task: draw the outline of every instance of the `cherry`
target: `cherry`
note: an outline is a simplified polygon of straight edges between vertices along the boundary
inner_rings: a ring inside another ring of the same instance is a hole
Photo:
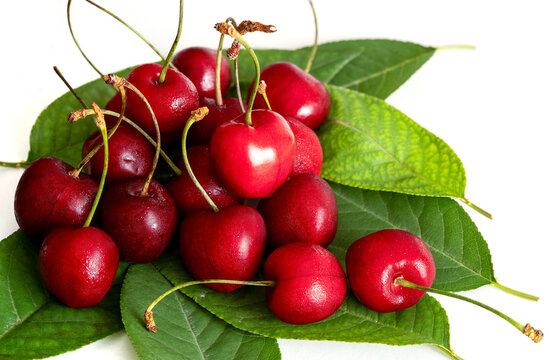
[[[242,199],[223,186],[215,173],[209,153],[209,147],[201,145],[192,147],[187,150],[190,165],[196,177],[207,193],[217,205],[220,209],[243,202]],[[182,216],[193,210],[199,209],[208,210],[211,208],[207,201],[203,197],[186,171],[183,171],[182,175],[171,180],[166,186],[173,197],[176,203],[180,215]],[[179,167],[184,167],[184,163],[181,159]]]
[[[311,174],[299,174],[282,185],[270,198],[262,199],[257,208],[266,221],[269,246],[276,247],[295,242],[304,242],[327,247],[332,241],[337,230],[338,216],[336,198],[329,184],[317,175]]]
[[[110,185],[123,179],[146,176],[151,169],[154,156],[154,150],[150,144],[139,132],[128,125],[121,124],[109,140],[109,168],[105,184]],[[92,177],[99,179],[102,173],[104,157],[103,152],[98,151],[91,159],[86,168]],[[98,145],[100,144],[102,140],[100,132],[95,132],[88,137],[83,146],[82,153],[83,158]]]
[[[319,140],[316,134],[313,130],[302,123],[290,117],[286,116],[286,118],[295,136],[296,142],[296,155],[294,165],[290,177],[303,173],[312,173],[320,176],[323,162],[323,151]]]
[[[186,76],[191,80],[196,87],[200,97],[206,97],[213,98],[215,95],[215,74],[217,53],[216,50],[200,47],[192,47],[180,51],[173,58],[172,63]],[[220,86],[223,96],[227,94],[231,81],[231,72],[228,60],[224,57],[221,57],[220,77],[221,81]]]
[[[43,281],[47,288],[64,304],[73,308],[81,308],[95,305],[101,301],[107,293],[111,286],[115,277],[119,263],[119,254],[115,243],[106,233],[99,229],[92,227],[86,227],[77,229],[60,228],[53,231],[46,236],[39,253],[39,270]]]
[[[200,210],[196,210],[185,217],[181,225],[180,234],[180,251],[183,263],[191,275],[198,280],[211,279],[250,280],[254,278],[261,265],[266,245],[266,230],[264,220],[258,212],[251,207],[243,205],[234,205],[215,212]],[[204,284],[208,287],[217,291],[230,292],[243,285],[225,284]]]
[[[392,312],[410,307],[417,303],[426,292],[401,286],[395,284],[395,280],[400,277],[419,285],[429,287],[434,282],[436,270],[434,261],[430,250],[420,238],[406,231],[389,229],[376,232],[356,240],[349,248],[346,255],[346,266],[351,288],[360,302],[370,309],[379,312]]]
[[[141,192],[146,180],[142,178],[136,178],[122,181],[112,186],[104,195],[102,210],[102,221],[103,229],[111,236],[118,246],[122,259],[133,263],[148,263],[159,257],[165,249],[176,229],[178,216],[175,202],[167,190],[155,180],[151,180],[146,195],[142,197]]]
[[[220,125],[236,118],[242,113],[238,99],[234,98],[226,98],[222,105],[217,105],[214,99],[210,98],[200,98],[200,106],[206,106],[209,110],[208,116],[206,117],[191,128],[189,135],[189,141],[194,144],[207,144],[209,141],[215,129]]]
[[[42,241],[45,235],[55,228],[62,227],[76,228],[83,225],[91,208],[98,189],[98,183],[92,178],[85,174],[81,174],[75,177],[70,174],[73,169],[69,164],[52,157],[44,157],[36,160],[27,168],[20,179],[16,190],[14,206],[16,220],[24,234],[36,241]]]
[[[284,116],[291,117],[303,123],[314,130],[319,127],[325,119],[328,113],[330,105],[330,96],[324,84],[311,75],[292,63],[284,62],[276,62],[264,68],[261,73],[261,80],[264,80],[268,86],[268,98],[273,110]],[[259,109],[266,109],[267,105],[262,97],[257,97],[254,103],[254,108]]]
[[[287,323],[294,324],[308,324],[323,320],[333,314],[343,303],[347,291],[346,277],[336,257],[323,247],[317,245],[304,243],[292,243],[280,247],[270,254],[264,265],[264,274],[265,280],[276,280],[276,286],[267,288],[267,304],[276,317]]]
[[[286,181],[291,172],[295,156],[295,138],[288,123],[282,116],[275,112],[267,110],[255,110],[251,112],[254,122],[252,127],[246,123],[246,114],[241,115],[235,119],[219,126],[214,132],[210,141],[210,152],[216,172],[226,186],[238,195],[245,198],[261,198],[269,196]]]

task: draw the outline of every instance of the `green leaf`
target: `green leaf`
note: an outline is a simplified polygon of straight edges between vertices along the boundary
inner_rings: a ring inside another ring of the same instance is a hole
[[[191,286],[181,290],[199,304],[230,324],[240,329],[260,335],[279,338],[380,343],[392,345],[432,344],[449,353],[449,326],[445,311],[435,299],[427,295],[416,305],[406,310],[385,314],[377,313],[367,309],[352,295],[348,295],[339,310],[329,318],[313,324],[303,325],[290,325],[279,320],[271,313],[266,304],[265,289],[249,286],[230,293],[215,292],[202,286]],[[156,261],[155,265],[174,285],[193,280],[183,267],[177,255],[167,255]],[[168,325],[166,321],[157,321],[158,328]]]
[[[429,247],[435,260],[437,272],[433,287],[450,291],[459,291],[472,289],[495,282],[490,252],[488,246],[473,221],[458,203],[451,199],[445,198],[413,196],[388,192],[369,191],[330,183],[337,199],[339,220],[337,234],[329,249],[344,263],[346,250],[356,240],[371,233],[384,229],[399,229],[411,232],[420,237]]]
[[[143,317],[146,308],[157,296],[170,289],[173,285],[151,264],[131,266],[125,279],[121,297],[122,318],[127,332],[138,354],[141,359],[186,359],[190,360],[203,359],[225,359],[274,360],[282,358],[276,340],[248,333],[234,328],[230,325],[216,317],[179,292],[169,295],[154,308],[155,321],[159,324],[157,333],[148,332],[145,328]]]
[[[0,357],[11,357],[19,359],[31,359],[48,357],[73,350],[112,334],[122,329],[122,325],[118,305],[120,290],[120,285],[115,285],[104,300],[96,306],[84,309],[72,309],[61,304],[46,291],[41,282],[37,267],[37,249],[20,230],[0,242]],[[119,269],[119,279],[128,264],[122,263]]]
[[[351,186],[374,190],[392,191],[417,195],[438,196],[448,196],[463,199],[466,181],[465,172],[461,161],[446,143],[382,100],[347,89],[329,86],[332,102],[327,121],[319,129],[319,136],[324,154],[322,176],[329,180]]]
[[[400,41],[376,39],[369,39],[365,40],[350,40],[327,43],[319,45],[310,73],[324,83],[348,88],[384,99],[397,89],[433,55],[436,49],[431,47],[425,47],[413,43]],[[288,61],[305,68],[312,47],[306,47],[295,50],[255,50],[262,67],[278,61]],[[244,81],[255,79],[255,72],[250,58],[243,50],[239,58],[239,74]]]

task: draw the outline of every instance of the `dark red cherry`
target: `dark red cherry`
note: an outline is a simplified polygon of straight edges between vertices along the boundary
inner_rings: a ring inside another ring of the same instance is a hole
[[[16,191],[14,205],[16,220],[24,234],[36,241],[41,242],[46,235],[55,228],[61,227],[78,228],[84,224],[93,204],[98,188],[98,183],[92,178],[85,174],[81,174],[76,178],[69,174],[74,168],[59,159],[50,157],[44,157],[36,160],[26,169],[19,181]]]
[[[276,286],[267,288],[267,304],[276,317],[287,323],[294,324],[307,324],[317,322],[329,317],[339,308],[345,299],[347,287],[346,278],[342,268],[335,256],[323,247],[317,245],[304,243],[292,243],[280,247],[270,254],[264,265],[264,274],[265,280],[276,280]]]
[[[242,199],[226,188],[220,181],[215,173],[209,153],[209,147],[200,145],[192,147],[187,150],[187,154],[190,166],[194,174],[201,185],[219,209],[241,203]],[[183,216],[191,211],[196,209],[211,210],[210,206],[199,191],[193,182],[185,169],[184,160],[180,160],[179,165],[181,169],[184,169],[182,175],[171,180],[166,186],[176,203],[180,215]]]
[[[428,247],[420,238],[406,231],[389,229],[376,232],[359,239],[352,244],[347,251],[346,258],[347,273],[352,290],[360,302],[370,309],[379,312],[391,312],[408,308],[417,303],[423,296],[425,292],[395,284],[395,279],[401,276],[405,279],[418,285],[430,287],[435,279],[436,269],[432,255]]]
[[[309,127],[315,129],[320,126],[325,119],[328,113],[330,105],[330,96],[324,84],[317,79],[294,64],[286,62],[278,62],[270,65],[264,68],[261,73],[261,80],[265,81],[267,85],[267,93],[270,104],[273,110],[284,116],[288,116],[300,121]],[[267,106],[262,96],[257,96],[254,103],[254,108],[266,109]]]
[[[216,50],[200,47],[192,47],[180,51],[174,57],[172,61],[176,68],[189,78],[193,82],[197,89],[200,97],[215,97],[215,75],[217,52]],[[227,94],[231,81],[231,69],[228,61],[223,55],[221,58],[220,79],[221,91],[223,96]]]
[[[222,209],[216,213],[210,211],[196,210],[185,217],[181,225],[180,234],[180,251],[184,265],[191,275],[197,280],[212,279],[239,280],[246,281],[252,280],[257,273],[262,262],[266,244],[266,233],[265,224],[260,214],[251,207],[243,205],[236,205]],[[219,291],[230,292],[243,285],[217,284],[205,284],[209,288]]]
[[[234,119],[242,114],[238,99],[234,98],[225,98],[223,105],[216,105],[215,100],[210,98],[200,98],[200,106],[206,106],[209,110],[208,115],[198,122],[193,125],[189,131],[189,141],[193,144],[208,144],[209,141],[215,129],[220,125]],[[246,110],[247,106],[248,105],[244,105]]]
[[[282,116],[275,112],[267,110],[253,110],[252,115],[253,127],[245,124],[245,114],[216,128],[210,142],[210,153],[217,174],[224,184],[235,193],[244,198],[261,198],[270,196],[279,187],[285,182],[291,172],[295,156],[295,138],[288,123]]]
[[[133,263],[148,263],[158,258],[165,249],[176,229],[178,217],[175,202],[169,193],[161,184],[154,180],[150,183],[147,196],[140,196],[145,181],[144,177],[122,181],[113,185],[104,195],[102,210],[102,227],[111,236],[118,246],[122,259]]]
[[[197,109],[199,102],[198,93],[193,83],[184,75],[172,69],[167,70],[165,82],[161,84],[158,80],[163,66],[156,64],[145,64],[134,69],[129,75],[127,80],[139,89],[148,101],[151,106],[158,121],[163,143],[167,143],[176,138],[180,138],[183,129],[191,111]],[[139,125],[151,136],[156,140],[156,133],[153,120],[144,102],[132,91],[127,90],[127,107],[128,117]]]
[[[145,177],[151,169],[154,156],[154,150],[150,143],[136,130],[129,125],[121,124],[109,140],[109,156],[108,169],[106,179],[106,184],[110,185],[124,179],[139,177]],[[104,162],[104,153],[101,148],[91,159],[86,168],[90,175],[98,180],[101,178]],[[98,145],[102,143],[102,137],[99,131],[90,135],[83,145],[82,152],[83,158]]]
[[[337,230],[338,216],[336,198],[329,184],[317,175],[311,174],[301,174],[291,178],[285,183],[270,197],[260,201],[258,208],[266,223],[269,245],[275,248],[292,242],[304,242],[327,247],[332,241]]]
[[[47,234],[40,250],[38,266],[43,281],[47,288],[64,304],[73,308],[81,308],[93,306],[100,302],[110,289],[116,274],[119,263],[119,254],[116,245],[108,234],[97,228],[91,227],[86,227],[77,229],[59,228]]]
[[[290,177],[304,173],[312,173],[320,176],[323,162],[323,153],[321,145],[317,135],[312,129],[300,122],[290,117],[285,117],[287,120],[296,138],[296,156]]]

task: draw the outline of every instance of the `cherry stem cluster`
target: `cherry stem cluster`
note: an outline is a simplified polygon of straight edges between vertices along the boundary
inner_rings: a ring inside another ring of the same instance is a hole
[[[276,281],[247,281],[235,280],[212,279],[208,280],[204,280],[192,281],[181,284],[174,287],[166,291],[156,298],[146,309],[144,317],[147,330],[153,332],[157,332],[156,324],[155,324],[152,311],[155,306],[164,298],[168,295],[176,291],[186,287],[194,285],[209,284],[224,284],[245,285],[267,287],[271,287],[276,285]]]
[[[165,60],[164,66],[160,74],[158,81],[162,85],[165,81],[166,74],[176,49],[181,36],[183,21],[183,13],[184,1],[180,0],[179,20],[178,25],[178,30],[174,41],[168,55]]]

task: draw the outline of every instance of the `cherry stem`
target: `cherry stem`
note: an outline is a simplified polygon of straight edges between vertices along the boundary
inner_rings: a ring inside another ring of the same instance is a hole
[[[92,207],[84,224],[83,227],[89,227],[99,203],[100,198],[105,184],[106,177],[108,169],[108,140],[106,126],[103,113],[97,104],[93,103],[92,108],[96,115],[96,124],[99,128],[102,136],[104,148],[104,162],[103,169],[97,193],[93,203]]]
[[[113,13],[94,2],[90,0],[85,0],[89,3],[112,17],[123,25],[131,31],[147,44],[161,59],[165,63],[166,59],[155,46],[151,43],[141,34],[131,26],[119,17]],[[176,69],[174,65],[170,62],[169,66],[174,69]]]
[[[268,109],[268,110],[272,110],[270,103],[267,96],[266,91],[267,85],[264,80],[261,80],[260,83],[260,87],[259,85],[258,91],[263,97]]]
[[[74,96],[84,107],[84,108],[89,109],[89,107],[83,100],[76,92],[69,83],[63,75],[57,66],[54,66],[53,68],[55,72],[58,76],[63,82],[69,90]]]
[[[180,38],[182,30],[183,18],[183,9],[184,1],[180,0],[180,7],[179,16],[178,29],[176,37],[167,57],[166,57],[164,66],[160,74],[158,82],[162,85],[165,81],[166,74],[174,54]]]
[[[238,32],[233,27],[234,31],[234,38],[244,46],[252,58],[255,67],[256,73],[256,78],[254,83],[254,87],[252,93],[248,102],[248,108],[246,112],[246,125],[253,126],[252,118],[251,114],[253,106],[257,93],[259,85],[260,79],[260,67],[258,59],[254,51]]]
[[[499,311],[487,305],[467,297],[446,291],[418,285],[406,280],[401,276],[394,280],[395,285],[401,285],[410,288],[443,295],[465,301],[480,307],[491,312],[500,317],[508,322],[536,343],[541,341],[543,337],[543,333],[539,330],[534,329],[530,324],[523,325]]]
[[[183,131],[182,138],[182,157],[187,171],[191,179],[199,191],[206,201],[210,206],[215,213],[219,212],[219,209],[197,179],[193,172],[188,159],[186,141],[187,143],[187,137],[190,127],[196,122],[201,120],[208,112],[208,107],[202,107],[197,110],[192,112],[190,117],[186,123]]]
[[[21,168],[25,168],[27,167],[32,163],[27,161],[15,162],[10,162],[0,161],[0,166],[4,167]]]
[[[529,300],[534,301],[538,301],[540,297],[533,295],[515,290],[500,284],[496,282],[489,284],[503,291],[516,296],[519,297]]]
[[[318,43],[318,22],[316,12],[312,0],[308,0],[309,3],[311,8],[314,20],[315,28],[315,35],[314,42],[305,70],[305,72],[309,73],[317,51]]]
[[[72,28],[70,11],[72,2],[72,0],[68,0],[67,7],[67,17],[69,29],[74,42],[82,55],[85,59],[90,65],[99,75],[101,77],[103,77],[103,75],[99,69],[94,65],[84,52],[80,45],[79,44],[75,36]]]
[[[176,291],[189,286],[205,284],[210,284],[214,283],[219,284],[247,285],[253,286],[270,287],[277,285],[275,281],[249,281],[231,280],[215,279],[206,280],[192,281],[177,285],[166,291],[156,298],[147,308],[145,312],[145,322],[147,330],[153,332],[157,332],[156,324],[155,324],[152,311],[155,306],[164,298],[168,295]]]
[[[238,58],[234,58],[234,66],[235,82],[236,90],[240,108],[242,113],[243,113],[247,110],[244,107],[240,86],[239,76],[238,65]]]
[[[493,219],[493,215],[474,204],[468,199],[463,198],[459,198],[460,202],[461,201],[473,209],[486,217],[490,219]]]
[[[221,89],[221,64],[223,45],[225,34],[221,33],[218,47],[216,60],[215,77],[215,101],[217,106],[223,106],[223,99]]]

